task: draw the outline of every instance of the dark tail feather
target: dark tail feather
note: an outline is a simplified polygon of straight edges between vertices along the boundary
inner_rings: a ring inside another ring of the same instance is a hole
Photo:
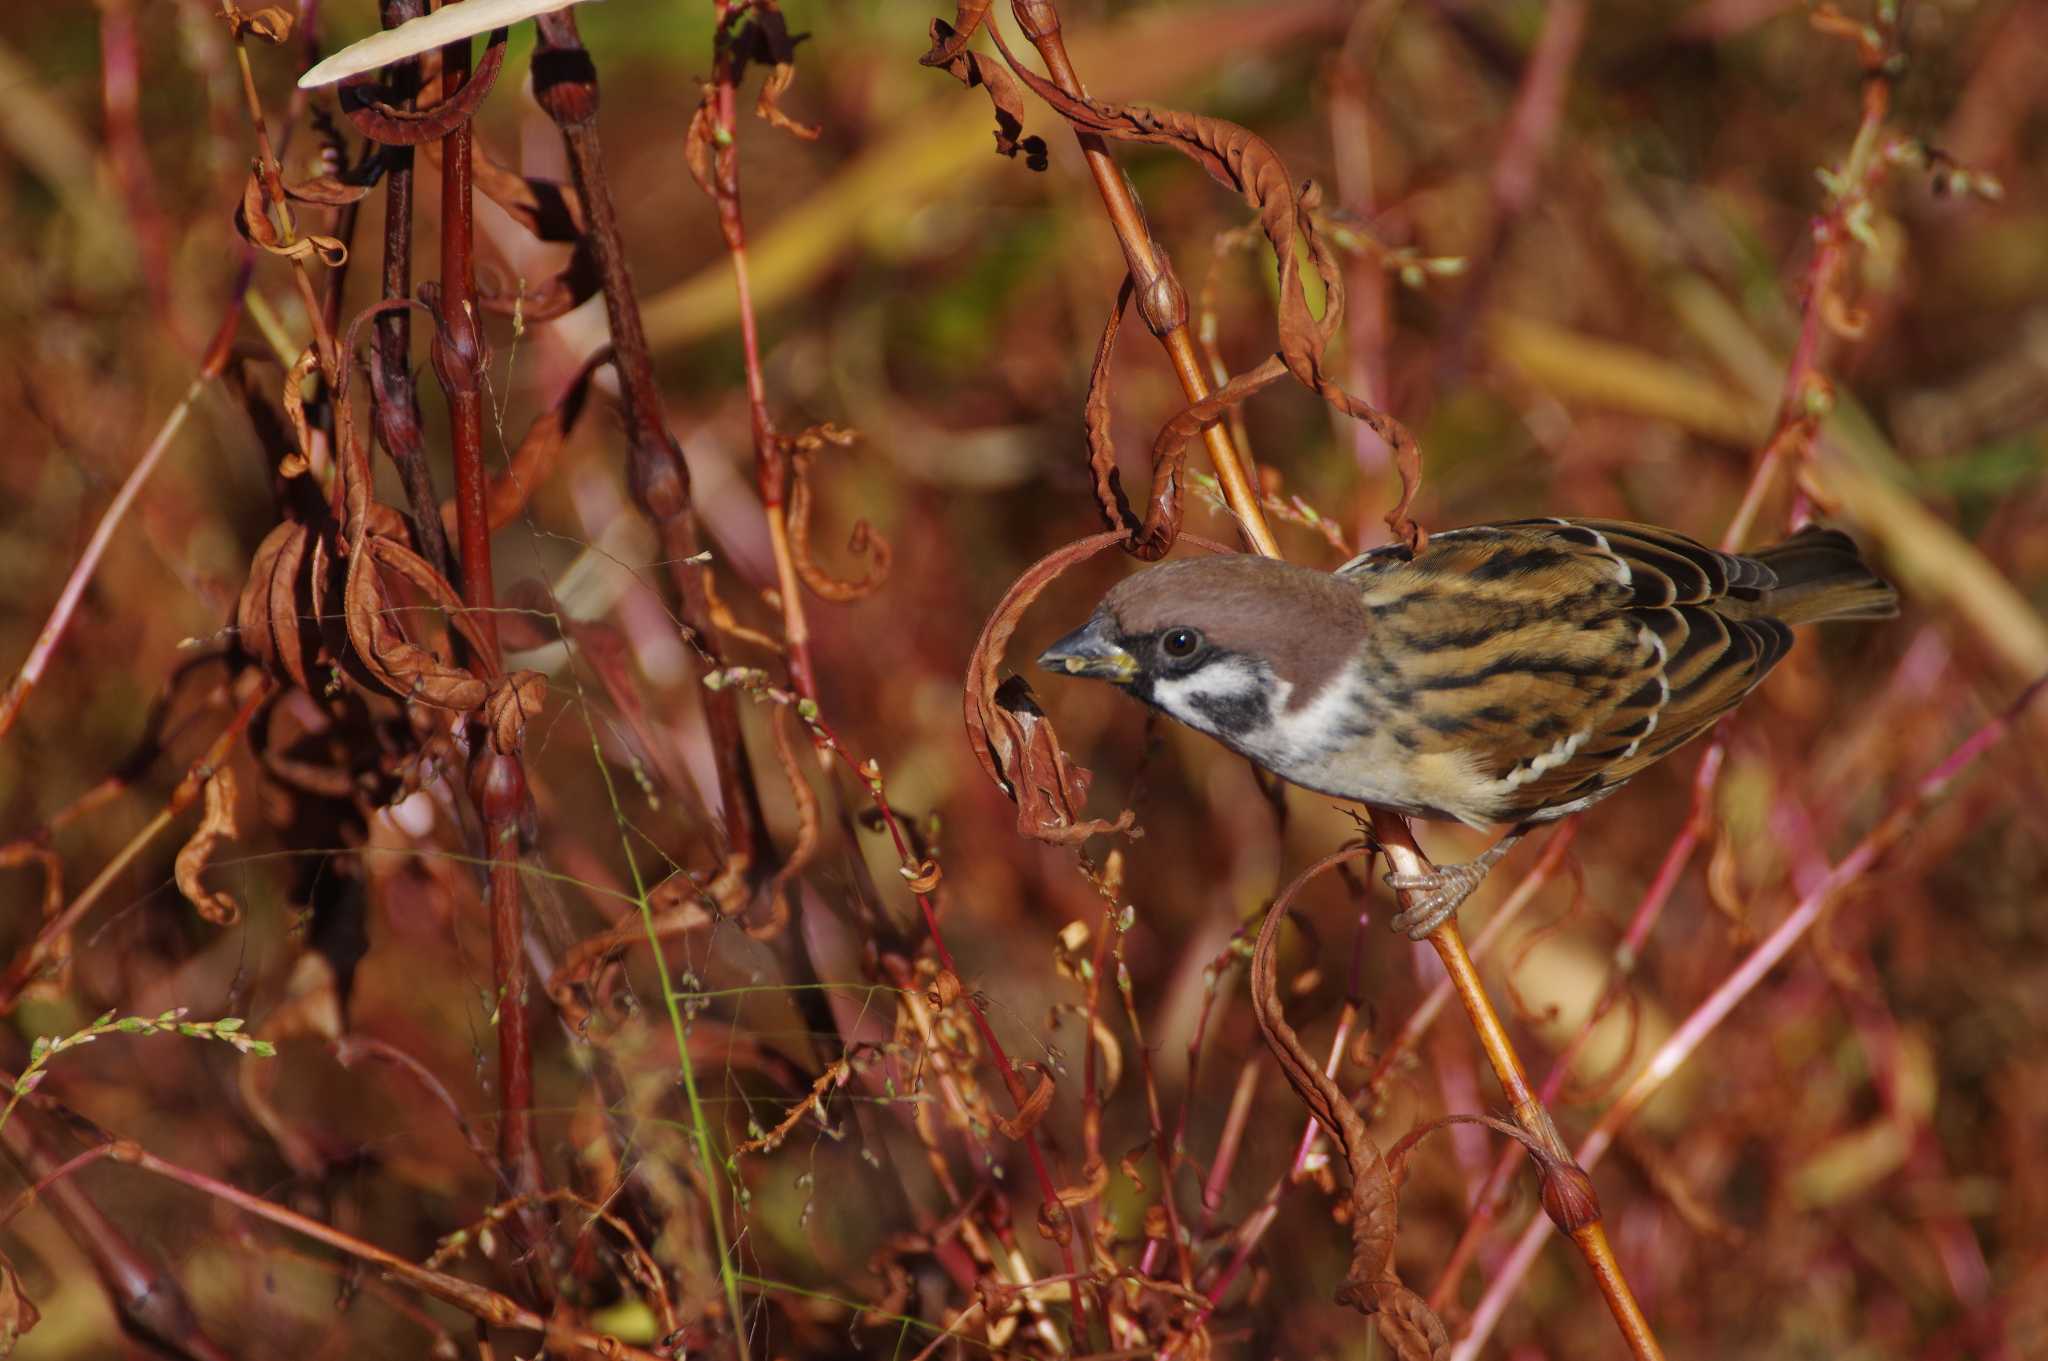
[[[1776,585],[1758,593],[1758,611],[1792,624],[1838,619],[1877,619],[1893,617],[1899,611],[1896,591],[1865,564],[1853,540],[1839,530],[1810,525],[1782,543],[1747,555],[1771,569],[1778,579]]]

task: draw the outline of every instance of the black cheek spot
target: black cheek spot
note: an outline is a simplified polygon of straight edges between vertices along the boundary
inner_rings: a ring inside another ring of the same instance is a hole
[[[1189,698],[1190,707],[1200,714],[1221,733],[1248,733],[1265,726],[1271,719],[1270,701],[1262,690],[1249,693],[1229,696],[1197,695]]]

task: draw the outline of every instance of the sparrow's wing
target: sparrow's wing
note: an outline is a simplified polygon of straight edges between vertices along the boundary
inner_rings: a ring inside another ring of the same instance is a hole
[[[1442,804],[1467,820],[1519,820],[1584,804],[1701,732],[1748,693],[1790,646],[1790,628],[1753,611],[1776,582],[1771,569],[1758,561],[1717,552],[1673,532],[1624,522],[1551,520],[1517,522],[1434,534],[1419,556],[1395,546],[1361,556],[1338,571],[1361,587],[1372,621],[1365,658],[1380,673],[1374,685],[1418,717],[1405,734],[1417,752],[1454,754],[1467,765],[1476,805],[1490,805],[1482,817]]]

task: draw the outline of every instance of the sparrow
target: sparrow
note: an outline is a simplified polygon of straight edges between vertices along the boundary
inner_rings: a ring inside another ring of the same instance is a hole
[[[1897,613],[1896,591],[1870,571],[1847,534],[1815,525],[1749,555],[1724,554],[1672,530],[1613,520],[1538,518],[1433,533],[1418,553],[1398,544],[1367,551],[1330,573],[1259,556],[1221,555],[1176,561],[1137,572],[1110,590],[1086,623],[1045,650],[1038,663],[1058,673],[1104,679],[1299,787],[1420,817],[1510,830],[1472,862],[1385,877],[1394,889],[1414,891],[1393,926],[1420,940],[1450,918],[1496,863],[1534,826],[1590,807],[1705,730],[1747,696],[1792,646],[1792,626],[1825,620],[1885,618]]]

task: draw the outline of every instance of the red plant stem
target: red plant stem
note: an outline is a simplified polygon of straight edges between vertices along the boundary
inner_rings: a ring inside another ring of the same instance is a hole
[[[479,672],[496,673],[499,664],[483,444],[482,337],[474,278],[473,129],[466,118],[442,140],[440,275],[434,367],[448,403],[463,602],[472,615],[487,655],[472,660]],[[521,758],[492,750],[480,733],[472,760],[472,791],[483,819],[489,872],[487,903],[490,926],[498,1057],[498,1155],[502,1178],[515,1197],[530,1196],[542,1188],[541,1168],[532,1128],[533,1076],[517,826],[526,798]],[[442,48],[444,98],[456,96],[470,75],[470,44],[465,38]],[[546,1235],[539,1207],[527,1200],[510,1222],[519,1248],[529,1253]],[[546,1270],[532,1275],[544,1298],[553,1298]]]
[[[2034,700],[2048,687],[2048,674],[2027,685],[2006,710],[1969,737],[1919,782],[1788,914],[1670,1036],[1582,1142],[1576,1154],[1582,1167],[1596,1166],[1623,1127],[1803,937],[1840,893],[1874,868],[1889,849],[1915,827],[1917,815],[1984,754],[2005,739]],[[1452,1354],[1452,1361],[1474,1361],[1539,1252],[1546,1233],[1540,1218],[1526,1229],[1487,1288]]]
[[[1800,329],[1781,392],[1777,417],[1745,496],[1724,537],[1723,548],[1738,546],[1746,537],[1781,464],[1790,461],[1796,466],[1806,461],[1832,399],[1822,368],[1831,331],[1828,309],[1839,304],[1838,288],[1855,237],[1850,218],[1885,175],[1880,134],[1889,111],[1892,78],[1887,69],[1897,50],[1895,33],[1873,29],[1877,43],[1858,38],[1864,62],[1861,121],[1828,203],[1810,226],[1815,249],[1802,288]]]
[[[1312,1118],[1299,1140],[1287,1173],[1277,1180],[1257,1210],[1245,1220],[1235,1235],[1236,1244],[1230,1261],[1206,1288],[1209,1301],[1189,1324],[1189,1335],[1212,1315],[1236,1278],[1244,1269],[1257,1245],[1278,1214],[1279,1203],[1287,1188],[1301,1175],[1322,1135],[1321,1126]],[[1359,1012],[1348,999],[1341,1012],[1325,1069],[1326,1075],[1335,1076]]]
[[[323,1244],[347,1256],[367,1263],[411,1288],[469,1314],[490,1327],[545,1334],[555,1346],[631,1361],[665,1361],[658,1354],[572,1324],[562,1317],[544,1317],[500,1293],[455,1276],[432,1270],[213,1177],[158,1157],[125,1139],[109,1142],[105,1157],[187,1186],[253,1216]]]
[[[589,219],[586,239],[601,279],[621,395],[628,450],[628,487],[635,504],[659,534],[679,603],[678,613],[708,671],[723,667],[719,642],[710,620],[704,568],[694,565],[702,540],[690,500],[690,476],[680,447],[665,417],[603,158],[597,123],[600,95],[596,69],[580,39],[572,10],[536,17],[541,42],[534,57],[534,96],[560,128],[578,193]],[[765,868],[760,804],[732,689],[700,689],[718,784],[728,855],[745,869]]]
[[[916,858],[878,776],[869,776],[848,754],[822,716],[814,715],[805,718],[823,744],[864,783],[904,866],[915,866]],[[1027,1130],[1023,1141],[1048,1212],[1073,1221],[1076,1231],[1057,1243],[1068,1276],[1076,1275],[1075,1256],[1071,1239],[1085,1227],[1059,1200],[1057,1185],[1035,1129]],[[986,1049],[995,1062],[1015,1106],[1021,1111],[1032,1093],[1015,1068],[971,990],[963,990],[959,1002],[965,1006]],[[959,977],[958,966],[945,941],[929,894],[912,889],[940,963],[945,970]],[[1077,1287],[1073,1292],[1076,1340],[1088,1337],[1086,1293]]]
[[[1124,173],[1101,137],[1077,130],[1076,137],[1126,259],[1143,316],[1165,350],[1188,401],[1200,401],[1211,393],[1198,348],[1188,328],[1186,293],[1152,239],[1143,212]],[[1217,478],[1247,540],[1261,555],[1277,558],[1281,555],[1226,422],[1218,422],[1202,431]],[[1040,56],[1053,83],[1070,96],[1083,96],[1083,87],[1064,44],[1058,12],[1050,0],[1013,0],[1013,13]]]
[[[205,387],[218,378],[228,359],[242,314],[242,286],[237,286],[234,300],[211,342],[199,372],[139,458],[102,515],[22,665],[0,703],[0,739],[10,731],[28,697],[43,676],[115,534],[142,489],[156,469]]]
[[[42,1202],[93,1266],[123,1331],[154,1349],[188,1361],[228,1361],[229,1355],[202,1329],[176,1274],[135,1242],[99,1206],[70,1174],[109,1155],[106,1145],[90,1148],[61,1162],[40,1141],[22,1112],[0,1129],[0,1145],[30,1185],[0,1216],[0,1227],[34,1203]],[[11,1089],[16,1075],[4,1074],[0,1078]]]
[[[715,198],[721,230],[733,267],[757,478],[777,570],[777,582],[784,622],[784,640],[793,690],[807,699],[817,699],[816,678],[809,651],[809,631],[803,605],[803,589],[790,548],[786,508],[789,477],[789,457],[768,413],[765,377],[761,364],[758,328],[752,297],[739,183],[739,152],[736,121],[737,86],[743,59],[733,46],[721,42],[715,80],[715,117],[719,138],[714,157]],[[727,34],[736,14],[729,0],[717,0],[719,34]]]
[[[449,407],[462,596],[492,654],[484,663],[495,669],[497,632],[487,504],[488,478],[484,465],[481,381],[482,343],[474,276],[473,130],[466,119],[442,140],[440,291],[434,361]],[[470,46],[466,39],[442,48],[444,98],[455,98],[470,74]]]

